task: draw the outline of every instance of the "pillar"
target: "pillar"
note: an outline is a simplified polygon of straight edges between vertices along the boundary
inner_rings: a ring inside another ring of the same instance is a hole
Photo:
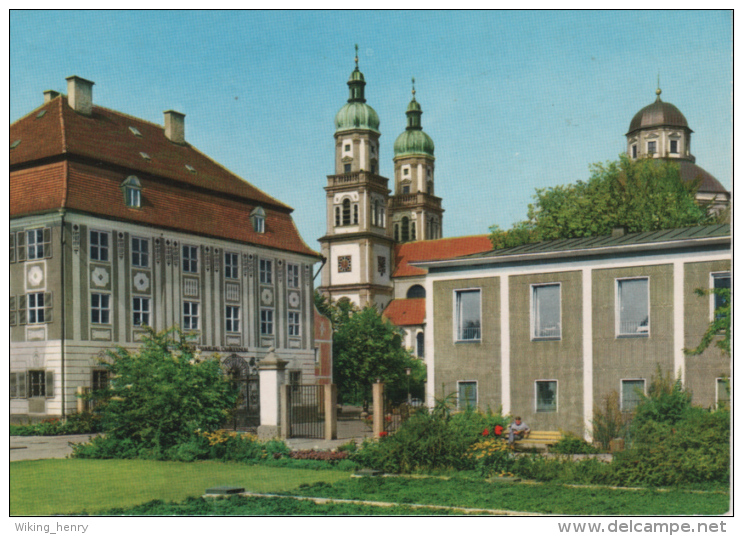
[[[373,406],[373,435],[375,438],[379,438],[381,433],[384,429],[384,384],[380,382],[372,384]]]
[[[285,429],[288,423],[281,421],[281,386],[285,384],[285,369],[288,362],[277,357],[272,347],[266,356],[259,364],[260,406],[260,425],[257,431],[260,439],[271,439],[282,435],[282,424]]]
[[[325,440],[332,440],[337,439],[337,413],[336,409],[337,405],[337,386],[333,384],[327,384],[322,386],[324,393],[325,427],[324,436],[325,434]]]

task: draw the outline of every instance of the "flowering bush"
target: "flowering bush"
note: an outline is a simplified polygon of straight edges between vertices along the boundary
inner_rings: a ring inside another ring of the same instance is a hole
[[[489,438],[472,444],[467,450],[465,456],[480,473],[481,475],[486,476],[498,475],[499,476],[511,476],[510,471],[513,465],[512,448],[505,439]]]

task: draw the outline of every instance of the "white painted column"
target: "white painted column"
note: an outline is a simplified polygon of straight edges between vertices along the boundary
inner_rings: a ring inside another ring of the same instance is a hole
[[[360,153],[359,160],[360,158],[359,167],[360,170],[370,171],[369,160],[367,154],[368,154],[367,149],[367,145],[369,141],[362,138],[359,144],[360,149]]]
[[[592,344],[593,340],[592,333],[592,270],[587,267],[582,269],[582,325],[583,381],[583,395],[584,435],[586,440],[590,441],[592,436],[593,404],[593,353]]]
[[[131,306],[129,297],[126,292],[127,273],[126,269],[126,265],[128,261],[126,253],[126,242],[129,238],[125,233],[123,241],[119,241],[118,236],[118,232],[113,232],[111,237],[117,241],[117,270],[118,274],[117,281],[117,300],[112,299],[111,307],[113,303],[118,302],[119,341],[123,342],[127,341],[126,313],[127,307]]]
[[[433,282],[430,277],[426,277],[424,281],[426,296],[425,306],[426,310],[425,320],[424,335],[425,355],[424,359],[427,369],[427,378],[425,398],[425,402],[428,407],[433,407],[435,400],[435,390],[436,386],[435,379],[434,354],[434,301]]]
[[[72,306],[73,338],[76,342],[81,340],[81,314],[89,314],[87,310],[81,312],[81,302],[86,304],[86,296],[81,296],[80,273],[80,248],[72,253]],[[59,299],[65,299],[62,295]]]
[[[278,359],[272,349],[259,364],[260,406],[260,428],[264,429],[265,433],[277,435],[281,424],[280,413],[280,388],[285,382],[285,368],[288,361]],[[259,430],[259,436],[264,434]]]
[[[424,165],[420,163],[418,165],[418,172],[417,170],[418,178],[418,191],[421,192],[425,192],[425,177],[424,173],[425,173]]]
[[[511,412],[511,404],[510,387],[511,383],[510,376],[510,323],[509,300],[509,276],[507,273],[500,276],[500,316],[501,320],[500,324],[501,338],[501,398],[502,410],[505,415]]]
[[[685,384],[685,367],[684,340],[684,264],[682,260],[676,260],[673,264],[673,300],[674,322],[674,349],[674,376],[680,375],[682,384]]]

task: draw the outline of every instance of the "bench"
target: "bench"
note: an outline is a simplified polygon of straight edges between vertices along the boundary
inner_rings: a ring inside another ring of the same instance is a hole
[[[514,443],[514,449],[521,450],[533,448],[540,450],[547,450],[548,446],[554,445],[556,443],[562,438],[563,434],[559,431],[538,431],[532,430],[527,438],[520,440],[516,440]]]

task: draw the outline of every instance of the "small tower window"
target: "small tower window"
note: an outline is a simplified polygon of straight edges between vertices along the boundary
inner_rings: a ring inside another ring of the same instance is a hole
[[[409,174],[409,170],[410,172],[409,168],[404,168],[403,171],[403,175],[408,176]]]
[[[635,159],[637,158],[637,145],[635,144],[636,145],[632,145],[631,151],[632,153],[632,158]]]
[[[400,225],[396,224],[394,226],[394,240],[397,242],[399,242],[399,226]]]
[[[651,155],[656,153],[656,141],[649,141],[647,144],[647,150],[648,154],[652,154]]]
[[[346,163],[345,165],[344,163],[344,173],[350,173],[351,171],[351,165],[350,163]]]
[[[261,233],[261,234],[265,232],[265,210],[261,207],[256,207],[251,213],[250,217],[253,228],[256,233]]]
[[[377,173],[376,168],[376,164],[372,163],[371,166],[371,170],[370,170],[372,174],[376,174]]]
[[[403,217],[401,223],[401,241],[404,243],[410,241],[410,222],[408,217]]]
[[[344,151],[348,152],[351,151],[351,145],[349,144],[345,144],[344,149]]]
[[[671,140],[670,143],[670,153],[673,154],[678,154],[678,141],[676,140]]]
[[[358,224],[358,205],[356,202],[353,206],[353,224]]]
[[[127,178],[122,184],[121,186],[123,190],[125,203],[127,207],[137,208],[141,208],[141,190],[142,188],[141,183],[137,177],[132,175]]]
[[[335,207],[335,226],[337,227],[341,225],[341,208],[339,207]]]
[[[409,194],[410,192],[410,185],[408,184],[402,186],[402,193],[405,194]]]
[[[351,203],[349,199],[344,199],[342,206],[342,225],[351,225]]]
[[[411,229],[410,233],[411,237],[411,240],[414,241],[416,240],[416,224],[415,222],[411,222]]]

